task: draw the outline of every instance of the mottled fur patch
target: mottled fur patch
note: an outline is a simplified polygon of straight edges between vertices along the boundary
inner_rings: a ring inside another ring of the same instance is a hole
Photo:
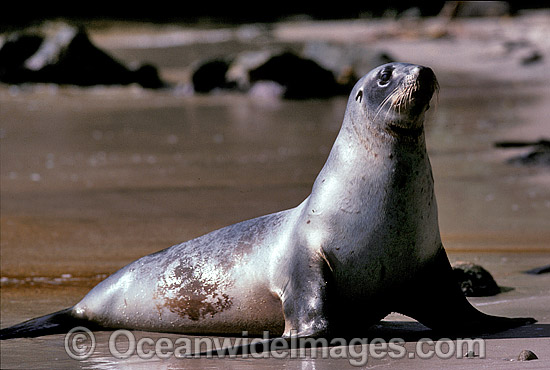
[[[183,318],[187,318],[193,321],[197,321],[204,318],[213,316],[231,307],[232,301],[228,294],[223,292],[226,284],[223,281],[219,270],[215,271],[209,271],[203,264],[197,263],[201,266],[194,266],[190,260],[179,261],[179,264],[172,264],[162,276],[158,285],[157,297],[162,297],[164,304],[159,307],[159,311],[164,307],[170,311],[177,314]]]

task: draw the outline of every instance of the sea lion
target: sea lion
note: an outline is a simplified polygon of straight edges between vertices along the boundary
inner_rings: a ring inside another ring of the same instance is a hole
[[[297,207],[232,225],[139,259],[124,267],[97,285],[79,302],[70,308],[1,330],[1,339],[35,336],[63,332],[76,325],[105,328],[121,328],[192,334],[260,334],[267,329],[273,335],[308,337],[330,337],[359,335],[391,311],[403,313],[446,335],[492,332],[533,322],[532,318],[509,318],[486,315],[472,306],[463,295],[456,281],[441,241],[431,167],[426,150],[423,120],[433,94],[439,86],[431,68],[403,63],[389,63],[376,68],[359,80],[351,92],[342,126],[324,167],[314,182],[311,194]]]

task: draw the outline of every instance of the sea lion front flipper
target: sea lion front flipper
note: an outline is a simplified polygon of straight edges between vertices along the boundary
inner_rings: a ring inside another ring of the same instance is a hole
[[[469,335],[496,332],[536,322],[533,318],[511,318],[489,315],[477,310],[467,299],[462,292],[454,276],[445,250],[441,248],[432,262],[424,268],[416,279],[407,287],[405,297],[400,303],[400,307],[397,311],[413,318],[432,329],[444,335]]]
[[[330,267],[323,253],[310,253],[310,249],[297,248],[290,262],[284,267],[289,270],[279,275],[285,277],[280,286],[280,295],[285,321],[284,338],[297,337],[322,337],[329,334],[329,320],[327,314],[327,286],[330,276]]]

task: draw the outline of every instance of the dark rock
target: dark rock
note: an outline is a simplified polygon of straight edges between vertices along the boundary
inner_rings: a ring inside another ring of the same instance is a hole
[[[532,147],[530,152],[508,159],[508,163],[515,165],[541,166],[548,167],[550,166],[550,140],[542,139],[536,142],[498,142],[494,145],[499,148],[509,148]]]
[[[536,354],[529,350],[522,350],[519,355],[518,357],[518,361],[529,361],[538,359],[538,357],[536,355]]]
[[[29,30],[9,35],[6,41],[0,50],[0,81],[11,84],[32,83],[51,83],[82,86],[103,85],[125,85],[136,83],[148,88],[161,88],[167,85],[161,80],[155,67],[148,65],[143,66],[135,70],[129,68],[92,44],[84,29],[63,24],[54,26],[46,25],[43,29]]]
[[[325,42],[312,42],[306,44],[302,53],[305,58],[309,58],[316,62],[321,66],[331,71],[341,85],[348,86],[350,92],[357,79],[366,74],[374,68],[385,63],[394,62],[394,58],[384,51],[364,46],[352,45],[343,45]]]
[[[273,56],[282,52],[279,50],[261,50],[257,51],[245,51],[238,54],[232,61],[226,76],[227,80],[235,84],[240,91],[247,91],[253,87],[249,75],[251,70],[255,69],[267,62]]]
[[[446,18],[467,17],[494,17],[511,15],[510,5],[505,1],[447,1],[441,10],[439,15]]]
[[[284,52],[284,53],[273,56],[263,64],[249,72],[250,82],[253,83],[259,81],[274,81],[285,88],[284,97],[290,99],[325,98],[341,94],[343,89],[337,82],[332,72],[322,67],[314,61],[309,59],[303,58],[291,52]]]
[[[463,292],[467,296],[477,297],[484,296],[491,296],[502,292],[489,272],[479,265],[467,262],[457,262],[452,265],[454,274]]]
[[[520,61],[522,65],[530,65],[535,63],[540,62],[543,60],[543,55],[540,51],[536,50],[530,50],[525,56],[521,57]]]
[[[543,61],[545,55],[540,51],[538,47],[527,40],[523,39],[518,40],[511,40],[503,42],[503,48],[507,59],[513,58],[518,59],[520,64],[523,66],[529,66]]]
[[[192,74],[192,81],[195,92],[202,93],[208,93],[215,89],[228,89],[236,87],[236,83],[228,81],[226,76],[230,65],[230,61],[219,59],[213,59],[205,62],[199,65]]]
[[[550,265],[547,265],[545,266],[534,268],[524,272],[524,273],[534,275],[538,275],[546,273],[550,273]]]
[[[25,61],[31,57],[38,49],[44,40],[41,36],[30,34],[20,34],[16,33],[7,36],[7,39],[0,49],[0,81],[8,83],[19,83],[28,80],[27,75],[31,72],[24,67]]]
[[[550,150],[533,150],[527,154],[509,159],[508,163],[515,165],[540,166],[546,167],[550,166]]]
[[[132,73],[135,77],[135,82],[145,88],[155,89],[167,87],[169,85],[162,81],[159,76],[158,71],[156,67],[150,64],[143,64],[137,69]]]
[[[507,141],[497,142],[495,143],[495,147],[502,148],[515,148],[520,147],[537,146],[541,146],[550,147],[550,140],[542,139],[540,140],[535,142],[515,141]]]

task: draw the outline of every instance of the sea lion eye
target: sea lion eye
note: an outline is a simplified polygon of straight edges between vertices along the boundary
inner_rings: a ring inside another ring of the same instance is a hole
[[[356,101],[359,101],[360,104],[362,102],[363,90],[359,90],[356,96]]]
[[[392,71],[390,70],[382,70],[380,74],[378,83],[380,87],[381,86],[386,86],[389,82],[392,76]]]

